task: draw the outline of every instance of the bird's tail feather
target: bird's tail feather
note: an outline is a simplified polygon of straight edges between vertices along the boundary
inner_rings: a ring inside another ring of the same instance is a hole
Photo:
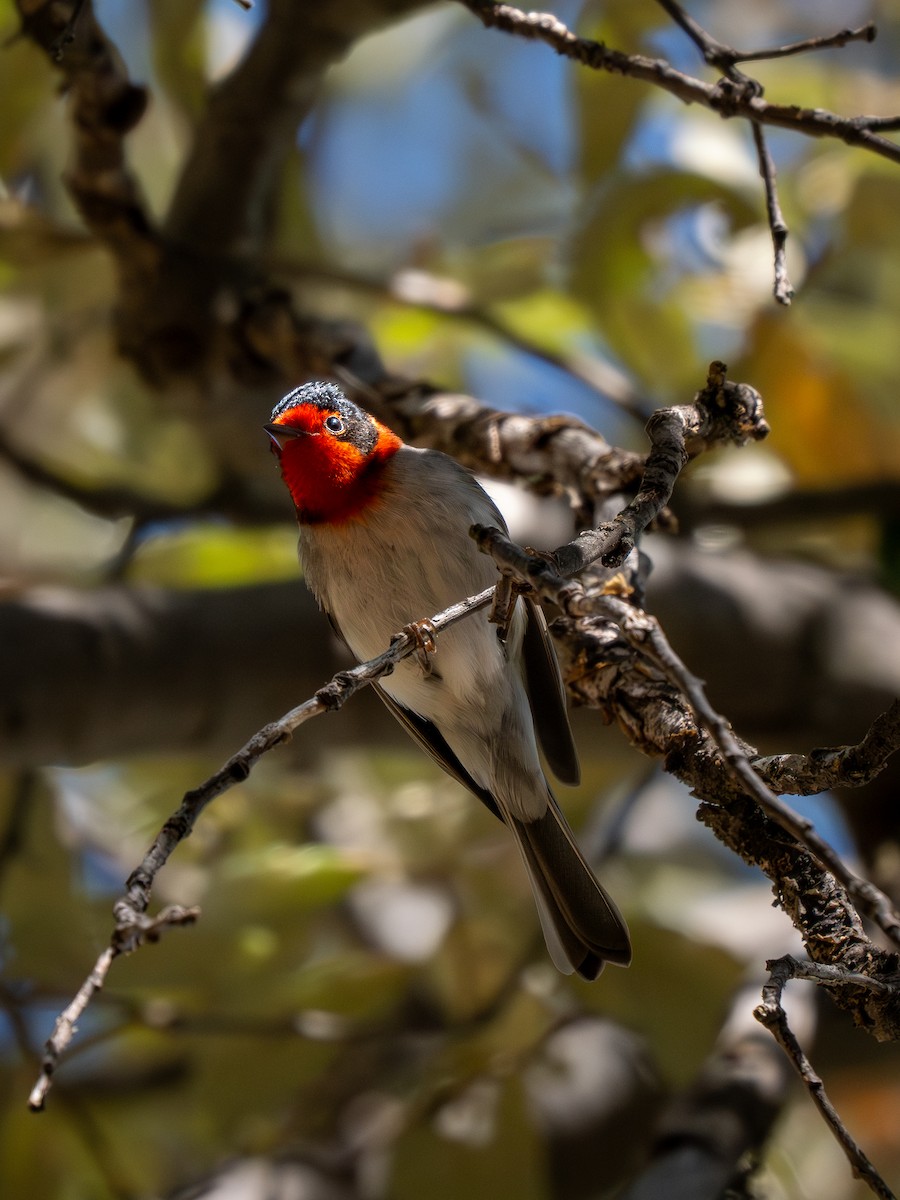
[[[555,965],[566,974],[576,970],[584,979],[596,980],[606,961],[627,967],[631,959],[631,946],[627,927],[615,904],[597,880],[578,847],[563,814],[552,796],[544,816],[532,821],[509,819],[527,866],[547,946]]]

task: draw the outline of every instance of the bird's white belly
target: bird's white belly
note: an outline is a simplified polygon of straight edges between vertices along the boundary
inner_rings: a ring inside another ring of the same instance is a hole
[[[387,648],[393,635],[492,584],[497,575],[490,560],[479,554],[471,542],[445,545],[442,553],[431,553],[427,559],[416,549],[421,539],[374,538],[371,523],[357,529],[348,524],[340,528],[316,533],[316,548],[300,546],[308,580],[327,611],[331,614],[356,659],[366,662]],[[441,634],[431,659],[432,673],[426,674],[415,657],[400,663],[382,685],[399,703],[431,719],[439,715],[441,724],[463,715],[467,707],[482,708],[485,696],[502,687],[508,664],[495,627],[488,623],[486,610],[481,610]]]
[[[429,488],[412,507],[407,500],[409,489],[389,487],[363,518],[336,525],[301,526],[300,555],[308,583],[359,661],[369,661],[388,647],[391,637],[412,622],[423,620],[497,582],[497,571],[491,559],[480,553],[467,532],[471,522],[502,525],[502,519],[484,492],[462,469],[444,456],[434,456],[434,473],[429,472]],[[540,768],[528,703],[518,664],[524,627],[524,612],[516,612],[505,647],[483,609],[440,634],[428,674],[414,656],[401,662],[381,685],[397,703],[432,722],[473,778],[523,817],[540,815],[546,807],[547,791]],[[401,471],[405,462],[421,470],[420,452],[405,448],[394,459]]]

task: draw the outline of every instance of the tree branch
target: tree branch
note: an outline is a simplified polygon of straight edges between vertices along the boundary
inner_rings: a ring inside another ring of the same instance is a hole
[[[710,365],[705,388],[697,394],[693,405],[660,409],[651,418],[646,427],[652,450],[646,460],[638,494],[612,522],[582,533],[573,542],[553,552],[553,561],[563,575],[575,574],[597,558],[607,568],[616,568],[622,564],[648,526],[662,515],[671,497],[677,477],[690,459],[709,447],[720,444],[741,444],[765,438],[769,431],[759,394],[746,384],[736,384],[727,380],[725,363],[714,362]]]
[[[460,0],[485,25],[532,40],[543,41],[563,56],[577,61],[590,68],[641,80],[660,88],[687,104],[699,104],[727,119],[738,117],[816,137],[836,138],[849,145],[866,149],[893,162],[900,162],[900,146],[875,134],[869,116],[845,117],[823,109],[771,103],[726,80],[710,85],[673,68],[666,61],[639,55],[629,55],[573,33],[550,13],[527,13],[511,5],[491,3],[487,0]]]
[[[99,758],[149,752],[221,753],[246,739],[247,733],[291,706],[299,692],[311,691],[342,664],[336,642],[326,634],[314,600],[299,579],[289,583],[230,588],[179,589],[115,586],[94,589],[41,587],[5,597],[0,607],[0,761],[7,766],[91,762]],[[361,719],[377,736],[394,723],[374,712]],[[297,638],[279,639],[274,632],[290,625]]]
[[[787,273],[786,262],[786,243],[789,231],[782,213],[777,193],[775,165],[768,148],[762,127],[758,121],[752,121],[751,128],[759,165],[760,174],[764,183],[766,202],[767,218],[773,242],[774,258],[774,280],[773,293],[777,302],[785,306],[790,305],[794,292]]]
[[[855,29],[844,29],[832,35],[815,37],[773,48],[747,52],[735,49],[717,40],[694,20],[676,0],[656,0],[660,5],[684,31],[701,51],[707,63],[724,71],[741,62],[768,60],[829,48],[841,48],[850,42],[864,40],[871,43],[875,38],[878,31],[872,22]]]
[[[827,1125],[848,1159],[854,1176],[861,1179],[874,1194],[885,1200],[896,1200],[894,1194],[848,1131],[827,1094],[821,1079],[816,1073],[791,1028],[781,1001],[785,984],[792,978],[822,978],[821,970],[810,964],[811,971],[807,974],[806,967],[789,956],[769,962],[770,979],[763,989],[762,1003],[754,1010],[754,1016],[773,1036],[785,1052]],[[877,986],[878,982],[854,974],[843,977],[842,982],[851,986]]]
[[[214,774],[184,796],[180,807],[168,818],[142,861],[126,882],[126,892],[112,908],[117,921],[110,944],[100,956],[70,1005],[61,1014],[45,1046],[41,1073],[28,1102],[34,1112],[43,1109],[59,1061],[74,1036],[77,1022],[94,995],[102,989],[113,961],[120,955],[132,953],[145,943],[156,941],[165,928],[192,923],[199,914],[199,909],[171,906],[152,918],[146,917],[155,878],[176,847],[190,834],[197,819],[211,801],[247,777],[262,755],[290,740],[294,732],[305,722],[324,713],[337,710],[360,689],[391,673],[395,665],[420,649],[420,641],[413,630],[403,630],[394,637],[390,647],[374,659],[337,674],[310,699],[260,730]],[[435,614],[429,621],[430,632],[436,635],[491,603],[493,587]]]
[[[339,707],[360,688],[391,672],[395,664],[419,648],[419,642],[412,632],[404,631],[380,657],[337,675],[309,701],[262,729],[205,782],[184,796],[180,809],[169,818],[139,867],[129,877],[126,894],[114,906],[117,924],[111,943],[69,1007],[62,1014],[46,1047],[42,1074],[32,1094],[31,1107],[42,1108],[58,1060],[73,1036],[76,1020],[104,982],[114,957],[135,950],[147,940],[155,940],[163,928],[195,919],[196,911],[172,907],[153,919],[146,918],[154,879],[177,845],[188,836],[201,812],[216,796],[246,778],[260,756],[290,738],[296,728],[310,718]],[[759,399],[754,392],[751,404],[727,405],[725,399],[741,392],[733,385],[726,387],[723,364],[713,364],[706,390],[700,395],[693,418],[690,409],[666,410],[650,423],[659,431],[670,429],[665,412],[675,413],[676,448],[671,439],[659,434],[649,459],[640,493],[619,523],[632,533],[651,520],[654,504],[658,513],[669,498],[675,477],[688,456],[688,445],[695,449],[706,440],[718,440],[724,413],[728,430],[746,429],[752,412],[752,429],[764,424]],[[488,604],[494,595],[493,587],[429,619],[429,633],[435,634]],[[579,555],[570,556],[572,571],[579,565]]]
[[[628,643],[646,660],[659,669],[665,679],[684,697],[718,749],[724,768],[741,791],[751,797],[758,807],[801,844],[845,887],[864,913],[871,917],[895,944],[900,946],[900,918],[887,897],[868,881],[856,876],[815,830],[813,823],[791,810],[769,788],[754,769],[747,748],[738,741],[726,720],[709,705],[702,684],[671,649],[656,619],[616,597],[589,595],[581,583],[563,578],[546,559],[530,555],[493,528],[473,526],[473,535],[481,548],[494,558],[501,570],[533,588],[542,599],[554,604],[571,620],[604,617],[618,625]],[[565,559],[567,547],[547,557]]]
[[[424,4],[426,0],[384,0],[348,8],[344,0],[319,0],[300,13],[294,0],[270,0],[260,30],[240,64],[212,91],[164,224],[165,235],[175,246],[208,252],[216,256],[249,253],[267,231],[269,202],[280,166],[330,67],[345,56],[354,41]]]
[[[776,188],[776,169],[768,149],[762,125],[754,119],[750,124],[765,190],[767,217],[773,241],[774,255],[774,295],[777,302],[789,306],[794,293],[788,278],[785,263],[785,244],[789,232],[782,214]],[[700,50],[707,63],[720,69],[732,83],[758,97],[763,97],[763,89],[759,82],[736,69],[737,61],[747,61],[747,56],[721,43],[702,27],[674,0],[658,0],[661,6],[686,33]],[[846,30],[833,37],[815,39],[770,51],[761,51],[751,56],[756,59],[777,57],[786,54],[832,46],[841,46],[864,35],[870,40],[875,36],[874,25],[855,31]]]
[[[96,20],[90,0],[64,0],[60,3],[31,4],[17,0],[23,32],[56,61],[66,83],[73,133],[73,157],[64,179],[86,225],[110,250],[120,275],[120,300],[127,305],[129,295],[142,294],[155,273],[159,262],[159,241],[137,183],[129,169],[124,147],[125,138],[141,119],[147,105],[147,90],[130,82],[121,59]]]
[[[190,373],[200,385],[211,377],[228,380],[240,392],[282,387],[313,374],[348,372],[382,395],[425,390],[408,381],[391,380],[359,330],[345,323],[306,319],[296,312],[288,295],[270,283],[255,253],[265,232],[273,182],[326,69],[360,35],[420,6],[421,0],[381,0],[349,10],[337,0],[305,9],[301,26],[291,0],[276,0],[242,64],[215,90],[162,232],[153,228],[124,159],[123,138],[143,111],[144,91],[131,84],[86,3],[61,64],[72,92],[77,154],[68,182],[89,227],[112,250],[122,281],[119,300],[119,346],[157,386]],[[732,76],[711,85],[677,71],[664,61],[620,52],[577,37],[552,16],[525,13],[511,6],[467,0],[467,6],[486,24],[545,41],[565,55],[592,67],[636,78],[719,113],[814,136],[835,137],[900,162],[900,148],[874,131],[896,127],[896,118],[846,118],[821,110],[769,104],[734,66],[742,54],[713,44]],[[23,29],[50,54],[71,13],[73,0],[44,5],[23,15]],[[783,301],[790,293],[782,253],[785,234],[767,156],[759,153],[777,262],[776,292]],[[868,34],[865,29],[837,34],[827,43],[836,45]]]
[[[767,219],[772,235],[774,254],[774,297],[781,305],[789,305],[794,293],[786,271],[785,248],[788,231],[777,195],[775,166],[765,141],[764,124],[788,126],[813,136],[837,136],[851,144],[861,144],[900,162],[900,147],[883,139],[871,141],[873,125],[867,118],[844,119],[822,111],[770,106],[763,98],[763,86],[737,69],[737,62],[766,59],[843,45],[855,40],[873,41],[876,28],[871,24],[822,38],[815,38],[774,49],[745,53],[722,44],[694,20],[675,0],[657,0],[700,50],[706,62],[723,72],[723,78],[713,87],[673,70],[666,62],[613,51],[598,43],[577,37],[550,13],[527,13],[508,5],[479,0],[461,0],[483,23],[527,38],[544,40],[562,54],[593,68],[643,79],[670,92],[686,103],[701,102],[724,117],[748,117],[765,190]],[[870,135],[861,142],[857,140],[864,131]]]
[[[201,501],[187,506],[176,504],[138,492],[128,486],[110,485],[89,486],[81,484],[19,449],[0,428],[0,459],[12,467],[24,481],[68,501],[97,516],[108,519],[131,518],[139,525],[213,516],[225,517],[239,524],[273,524],[285,516],[284,504],[253,489],[234,471],[225,476],[211,493]]]
[[[296,580],[257,586],[190,589],[119,585],[95,589],[38,587],[7,595],[0,604],[0,762],[9,767],[56,763],[82,763],[119,754],[185,752],[221,755],[336,671],[342,663],[337,642],[323,635],[322,617],[304,585]],[[849,589],[829,571],[807,564],[768,562],[746,554],[709,556],[682,542],[656,538],[647,599],[681,655],[708,684],[711,696],[766,753],[788,746],[833,746],[846,736],[848,711],[861,723],[890,702],[891,691],[900,691],[900,669],[892,671],[883,647],[900,643],[900,610],[869,584]],[[827,775],[829,756],[843,753],[831,750],[766,759],[776,792],[801,794],[818,779],[825,787],[849,786],[851,778]],[[389,738],[396,725],[379,704],[367,711],[345,710],[340,737],[370,741]],[[872,848],[893,834],[891,798],[885,793],[883,819],[868,843]],[[556,642],[560,656],[575,655],[580,638],[563,630]],[[856,630],[852,660],[838,653],[848,629]],[[289,625],[297,634],[286,642],[272,633]],[[780,615],[773,625],[770,597],[777,595]],[[538,527],[526,538],[532,545],[544,542]],[[736,643],[743,649],[736,659],[725,651]],[[330,745],[330,726],[317,739]]]
[[[563,495],[580,504],[587,501],[591,507],[606,497],[628,491],[642,477],[645,455],[609,444],[603,436],[578,418],[564,415],[530,416],[497,410],[468,395],[441,392],[429,387],[387,377],[375,388],[353,372],[338,368],[334,373],[346,383],[350,393],[411,443],[444,451],[473,470],[492,478],[522,482],[537,495]]]
[[[603,631],[616,623],[634,656],[629,685],[645,697],[648,667],[659,671],[664,688],[655,690],[657,700],[665,691],[676,698],[682,721],[676,735],[664,738],[667,752],[696,732],[686,704],[690,701],[718,747],[717,761],[739,794],[746,790],[798,840],[798,851],[806,847],[844,882],[886,928],[896,935],[897,924],[884,898],[870,885],[856,879],[807,824],[773,798],[749,764],[747,750],[737,742],[726,723],[708,706],[701,685],[674,656],[654,621],[611,595],[588,595],[582,583],[563,580],[547,561],[530,556],[493,530],[475,530],[482,545],[489,546],[506,573],[516,576],[556,603],[569,619],[582,624],[600,620],[593,639],[608,663],[624,665],[625,659],[608,655]],[[73,1036],[75,1022],[103,982],[114,958],[156,938],[166,926],[192,921],[197,913],[175,906],[150,919],[146,915],[155,878],[177,845],[189,834],[206,805],[234,784],[244,780],[262,755],[289,739],[302,722],[340,706],[360,688],[390,672],[395,664],[419,648],[419,638],[405,630],[380,657],[337,675],[310,700],[261,730],[205,782],[185,795],[179,809],[167,821],[139,867],[129,877],[126,894],[115,904],[116,926],[111,943],[69,1007],[63,1013],[46,1048],[43,1071],[32,1095],[33,1107],[42,1107],[58,1061]],[[759,430],[764,423],[758,396],[752,392],[749,405],[740,385],[727,385],[722,365],[716,364],[696,405],[661,413],[656,428],[676,433],[656,441],[637,500],[617,518],[618,526],[636,534],[667,501],[674,481],[690,450],[738,431]],[[428,624],[434,634],[487,605],[495,592],[492,588],[434,616]],[[553,557],[571,567],[584,565],[584,546],[573,552],[564,547]],[[847,914],[855,941],[869,946],[850,907]],[[879,746],[891,734],[881,730]],[[739,405],[724,401],[740,397]]]
[[[895,700],[889,709],[877,717],[861,742],[852,746],[813,750],[809,755],[787,754],[754,759],[754,768],[764,775],[772,789],[780,794],[812,795],[837,787],[858,787],[869,783],[884,767],[888,759],[900,745],[900,700]]]

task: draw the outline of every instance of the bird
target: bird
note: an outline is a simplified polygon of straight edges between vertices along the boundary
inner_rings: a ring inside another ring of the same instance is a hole
[[[411,447],[330,381],[320,379],[295,388],[276,404],[266,428],[299,522],[299,558],[305,580],[336,631],[360,663],[384,651],[395,634],[498,582],[494,561],[479,551],[468,530],[476,524],[507,530],[501,513],[470,471],[441,451]],[[444,631],[428,649],[425,669],[419,656],[409,656],[375,687],[383,701],[420,747],[510,828],[524,861],[550,957],[560,971],[595,980],[607,962],[627,967],[632,957],[628,931],[621,914],[588,865],[543,772],[538,745],[553,773],[563,782],[578,783],[579,766],[566,711],[562,679],[541,607],[530,595],[518,596],[504,636],[482,610]]]

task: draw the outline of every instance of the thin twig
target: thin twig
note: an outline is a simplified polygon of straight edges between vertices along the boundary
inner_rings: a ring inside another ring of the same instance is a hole
[[[874,130],[895,131],[900,129],[900,116],[871,116],[861,115],[853,119],[855,124],[860,128]]]
[[[52,1078],[62,1052],[74,1036],[78,1021],[95,994],[103,988],[108,972],[117,952],[111,945],[103,951],[89,974],[70,1003],[57,1018],[53,1032],[45,1045],[40,1075],[30,1094],[28,1104],[32,1111],[41,1111],[44,1107],[46,1096],[52,1084]]]
[[[854,29],[844,29],[833,34],[813,37],[773,48],[754,51],[734,51],[738,62],[770,60],[830,48],[842,48],[849,43],[859,41],[873,42],[877,35],[877,28],[874,23],[870,22]]]
[[[700,49],[706,62],[725,71],[740,62],[768,60],[830,48],[841,48],[853,41],[874,41],[878,30],[872,22],[854,29],[844,29],[833,34],[814,37],[772,48],[753,51],[742,51],[722,43],[707,31],[674,0],[656,0],[659,4]]]
[[[700,50],[707,62],[722,69],[724,63],[732,67],[735,61],[730,58],[736,53],[716,39],[695,20],[682,6],[673,0],[657,0],[657,2],[672,19],[681,28]]]
[[[764,183],[768,224],[771,232],[774,252],[774,282],[773,293],[777,302],[785,306],[789,306],[795,292],[788,277],[786,265],[786,242],[789,232],[781,211],[776,184],[776,169],[768,147],[763,129],[758,121],[751,121],[751,128],[758,159],[760,174]]]
[[[794,960],[789,956],[766,963],[771,975],[762,992],[762,1002],[754,1011],[755,1018],[769,1030],[782,1047],[808,1091],[811,1098],[849,1161],[854,1176],[861,1179],[874,1194],[885,1200],[896,1200],[895,1196],[844,1125],[826,1092],[821,1078],[817,1075],[790,1027],[781,1001],[784,987],[791,978],[795,977]]]
[[[396,665],[419,649],[419,641],[411,629],[397,634],[388,649],[372,660],[336,674],[316,695],[258,732],[214,774],[196,788],[186,793],[177,811],[168,818],[141,863],[126,881],[126,892],[113,907],[117,923],[109,946],[103,951],[74,998],[59,1017],[45,1046],[41,1074],[31,1093],[28,1105],[35,1111],[42,1110],[61,1056],[73,1038],[77,1023],[94,995],[103,988],[112,963],[119,955],[132,953],[147,941],[156,941],[167,927],[192,923],[200,911],[171,905],[153,918],[146,917],[155,878],[179,843],[190,834],[198,817],[212,800],[246,778],[263,754],[288,741],[303,722],[327,712],[338,710],[357,691],[391,673]],[[429,628],[436,635],[491,603],[494,589],[489,589],[450,606],[430,619]]]
[[[773,242],[774,256],[774,278],[773,293],[777,302],[785,306],[790,305],[794,291],[787,274],[785,252],[788,228],[782,214],[777,192],[775,165],[768,148],[763,128],[759,120],[751,120],[750,124],[758,161],[760,175],[764,183],[767,218]],[[674,0],[657,1],[700,49],[706,62],[721,70],[735,88],[760,99],[764,96],[761,84],[737,69],[736,62],[748,60],[746,56],[720,42],[701,26]],[[763,53],[763,57],[777,57],[777,52]],[[844,31],[840,36],[846,41],[850,31]],[[814,48],[807,42],[805,49]]]
[[[900,145],[874,134],[868,123],[869,119],[848,118],[824,109],[772,103],[744,88],[706,83],[675,69],[666,61],[641,55],[629,55],[575,34],[551,13],[527,13],[513,5],[488,3],[483,0],[460,0],[484,25],[531,40],[543,41],[563,56],[575,60],[592,69],[643,80],[671,94],[687,104],[701,104],[725,118],[746,118],[811,136],[837,138],[849,145],[863,147],[893,162],[900,162]]]

